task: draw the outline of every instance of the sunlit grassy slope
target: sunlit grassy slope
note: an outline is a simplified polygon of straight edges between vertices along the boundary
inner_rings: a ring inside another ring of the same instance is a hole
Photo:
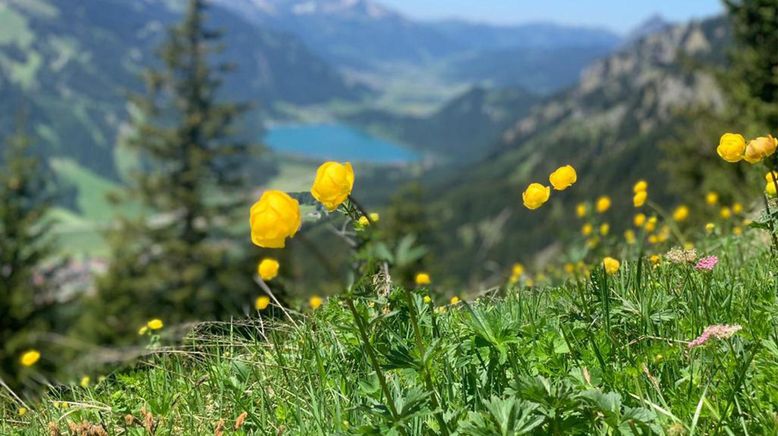
[[[73,386],[51,392],[41,400],[23,404],[6,395],[0,421],[1,434],[40,434],[78,424],[114,434],[253,434],[481,434],[775,434],[778,416],[777,260],[754,230],[741,236],[707,237],[697,243],[697,256],[716,255],[719,261],[710,273],[667,255],[655,267],[646,259],[623,262],[618,273],[607,277],[597,265],[591,265],[591,273],[561,273],[549,283],[528,287],[521,284],[452,305],[436,297],[436,289],[394,290],[387,296],[379,296],[372,284],[352,290],[358,323],[345,297],[332,298],[316,311],[304,307],[289,320],[275,308],[275,319],[254,317],[232,323],[199,325],[176,346],[160,346],[174,341],[174,328],[166,327],[160,336],[138,336],[138,345],[147,347],[141,360],[98,381],[99,370],[93,370],[89,387]],[[690,344],[710,325],[733,325],[730,337],[712,335],[698,348]],[[621,259],[638,259],[640,249],[636,245],[621,252]]]

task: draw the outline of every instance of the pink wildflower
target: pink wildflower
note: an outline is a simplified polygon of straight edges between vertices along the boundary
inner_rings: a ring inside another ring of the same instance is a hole
[[[715,256],[708,256],[699,260],[697,264],[695,265],[695,269],[702,271],[712,271],[718,262],[718,258]]]
[[[688,343],[688,348],[695,348],[704,345],[709,340],[713,338],[718,339],[725,339],[729,338],[742,329],[742,326],[738,325],[711,325],[706,328],[699,337]]]

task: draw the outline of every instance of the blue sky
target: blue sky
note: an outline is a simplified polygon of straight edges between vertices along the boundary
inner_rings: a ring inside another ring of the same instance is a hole
[[[509,24],[538,21],[550,21],[560,23],[604,27],[623,33],[628,31],[646,18],[656,13],[671,21],[682,21],[714,15],[723,11],[720,0],[378,0],[378,2],[398,10],[411,17],[424,19],[463,18],[474,21],[484,21],[494,23]]]

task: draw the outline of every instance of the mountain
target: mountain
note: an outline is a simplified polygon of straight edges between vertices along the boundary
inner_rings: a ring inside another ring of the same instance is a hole
[[[433,161],[452,163],[472,162],[484,156],[499,138],[500,132],[507,128],[516,117],[525,115],[540,100],[538,96],[518,88],[504,88],[492,89],[476,86],[454,98],[437,111],[427,116],[421,117],[398,115],[379,110],[363,111],[343,118],[347,121],[374,132],[391,138],[433,155]]]
[[[157,63],[153,55],[168,26],[178,20],[180,2],[156,0],[82,0],[71,2],[48,0],[4,0],[0,5],[0,112],[11,115],[22,109],[27,115],[27,122],[46,155],[71,158],[102,176],[116,178],[114,146],[127,117],[126,97],[127,91],[140,91],[142,84],[138,76],[142,69]],[[335,99],[352,100],[362,96],[366,90],[346,82],[341,75],[292,36],[258,28],[228,10],[214,7],[209,10],[209,27],[224,30],[225,51],[220,58],[235,63],[236,69],[226,77],[223,97],[257,105],[257,109],[268,111],[279,101],[299,104],[318,103]],[[254,112],[245,122],[248,133],[257,138],[262,126]],[[0,136],[12,131],[15,116],[0,117]]]
[[[482,81],[502,85],[513,85],[546,90],[556,90],[573,82],[585,64],[597,57],[610,52],[620,44],[621,38],[607,30],[542,23],[508,26],[501,26],[452,20],[437,22],[429,22],[414,20],[371,0],[214,0],[261,25],[289,32],[298,36],[318,54],[344,70],[353,71],[384,71],[396,75],[396,65],[428,66],[443,73],[440,78],[462,82]],[[552,74],[545,78],[537,72],[545,68],[553,68]],[[560,56],[570,57],[572,62],[560,62]]]
[[[668,22],[660,14],[655,14],[646,19],[633,28],[624,38],[624,43],[627,44],[632,43],[641,39],[646,36],[660,32],[672,26],[672,23]]]
[[[657,144],[670,138],[679,108],[695,107],[722,108],[723,97],[713,76],[699,70],[683,67],[690,61],[712,65],[723,65],[729,31],[724,18],[672,27],[643,38],[589,67],[576,86],[536,106],[529,115],[517,117],[503,133],[490,156],[453,174],[440,171],[429,176],[431,216],[438,217],[442,231],[435,251],[444,265],[473,265],[473,253],[481,253],[477,261],[487,265],[503,265],[549,247],[562,236],[575,234],[580,225],[573,215],[573,204],[604,194],[614,196],[614,204],[630,204],[632,182],[642,178],[649,180],[652,200],[667,205],[674,199],[663,188],[664,174],[657,170],[663,155]],[[555,194],[551,202],[538,211],[530,211],[521,206],[521,191],[532,181],[544,182],[555,167],[570,162],[579,172],[579,181],[571,190]],[[615,207],[610,218],[622,217],[612,223],[625,222],[627,207]],[[462,277],[479,273],[462,267]],[[483,229],[499,229],[496,234],[485,234]]]

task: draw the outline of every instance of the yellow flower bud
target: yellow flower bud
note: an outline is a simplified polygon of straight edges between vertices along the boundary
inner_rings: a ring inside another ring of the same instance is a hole
[[[163,321],[159,319],[153,319],[149,321],[148,321],[146,325],[151,331],[163,329],[164,325]]]
[[[415,278],[415,282],[417,286],[425,286],[431,284],[431,279],[429,274],[424,272],[420,272],[416,274]]]
[[[258,310],[265,310],[269,305],[271,301],[269,297],[264,295],[256,298],[255,303],[255,309]]]
[[[633,187],[633,192],[636,193],[642,192],[647,190],[648,185],[646,181],[644,180],[638,180]]]
[[[711,234],[715,229],[715,224],[710,222],[705,225],[705,229],[706,233]]]
[[[518,262],[517,262],[513,264],[512,269],[512,276],[518,277],[522,276],[524,272],[524,268],[522,264]]]
[[[774,180],[778,180],[778,171],[772,171],[765,174],[765,181],[767,182],[771,182],[771,184]]]
[[[713,206],[717,204],[719,199],[718,193],[714,192],[708,192],[706,195],[705,200],[708,205]]]
[[[550,194],[550,188],[537,183],[531,183],[523,193],[522,196],[524,206],[529,209],[533,210],[538,208],[548,201]]]
[[[379,222],[380,218],[380,215],[376,212],[372,212],[368,214],[371,220],[375,223]]]
[[[652,265],[656,265],[655,266],[659,264],[661,260],[661,258],[659,255],[653,254],[655,255],[651,255],[649,259]]]
[[[450,303],[451,305],[455,305],[459,303],[460,301],[459,297],[455,296],[453,296],[452,298],[451,296]]]
[[[586,204],[584,203],[579,203],[576,208],[576,214],[579,218],[583,218],[587,215],[588,209]]]
[[[274,259],[270,258],[264,258],[259,264],[257,270],[258,275],[265,281],[269,281],[275,278],[278,274],[279,269],[280,265],[278,261]]]
[[[549,180],[554,189],[561,191],[566,189],[572,185],[577,181],[577,174],[574,168],[570,164],[559,168],[550,174]]]
[[[610,228],[609,224],[607,223],[603,223],[600,227],[600,233],[602,236],[606,236],[609,234]]]
[[[432,300],[430,296],[429,295],[425,295],[423,298],[423,302],[426,304],[430,304]]]
[[[743,211],[743,205],[737,202],[734,202],[731,208],[733,214],[741,214]]]
[[[624,232],[624,236],[627,243],[631,245],[635,243],[636,241],[636,236],[634,231],[630,229],[629,229]]]
[[[637,227],[641,227],[645,224],[646,220],[646,215],[642,213],[639,213],[634,216],[633,220],[633,224]]]
[[[83,388],[87,388],[90,385],[91,379],[89,376],[85,375],[80,379],[79,385]]]
[[[283,192],[274,190],[269,190],[264,192],[258,201],[251,207],[250,214],[251,237],[254,244],[265,248],[285,248],[285,240],[294,236],[301,226],[301,218],[299,202]]]
[[[771,181],[766,183],[765,189],[765,193],[768,195],[772,197],[776,197],[776,186],[774,182]]]
[[[769,135],[766,137],[759,137],[749,141],[744,154],[744,159],[751,164],[757,163],[774,153],[778,144],[778,140]]]
[[[324,205],[329,211],[333,211],[345,201],[352,191],[355,177],[351,164],[347,162],[343,164],[336,162],[330,161],[322,164],[317,170],[316,177],[311,189],[312,196]]]
[[[602,262],[602,264],[607,274],[610,275],[617,273],[620,267],[620,263],[618,260],[611,257],[605,257]]]
[[[610,197],[606,196],[600,196],[597,200],[596,205],[596,209],[598,213],[604,213],[609,209],[611,205],[611,201]]]
[[[589,223],[587,223],[583,225],[581,229],[581,232],[583,236],[588,236],[592,233],[593,229],[593,226]]]
[[[640,191],[636,193],[635,193],[633,197],[633,204],[635,208],[641,207],[644,205],[647,199],[647,191]]]
[[[652,216],[646,221],[645,228],[646,232],[652,232],[655,230],[658,220],[656,216]]]
[[[743,231],[742,227],[738,226],[735,226],[733,229],[733,234],[737,236],[741,235]]]
[[[743,157],[746,147],[745,139],[741,134],[727,133],[721,136],[719,144],[717,148],[717,152],[720,157],[726,161],[732,163],[740,161]]]
[[[676,208],[673,213],[673,219],[678,222],[682,222],[686,220],[688,218],[689,214],[689,209],[686,205],[681,205]]]
[[[571,263],[566,263],[564,266],[564,271],[569,274],[573,274],[575,271],[575,265]]]
[[[39,360],[41,356],[40,352],[36,350],[32,349],[25,352],[21,355],[20,360],[21,365],[26,367],[30,367],[36,364]]]
[[[313,310],[317,310],[323,303],[323,299],[320,297],[316,295],[309,297],[309,305]]]
[[[728,207],[723,207],[720,212],[720,216],[724,219],[728,219],[732,216],[732,212],[730,208]]]

